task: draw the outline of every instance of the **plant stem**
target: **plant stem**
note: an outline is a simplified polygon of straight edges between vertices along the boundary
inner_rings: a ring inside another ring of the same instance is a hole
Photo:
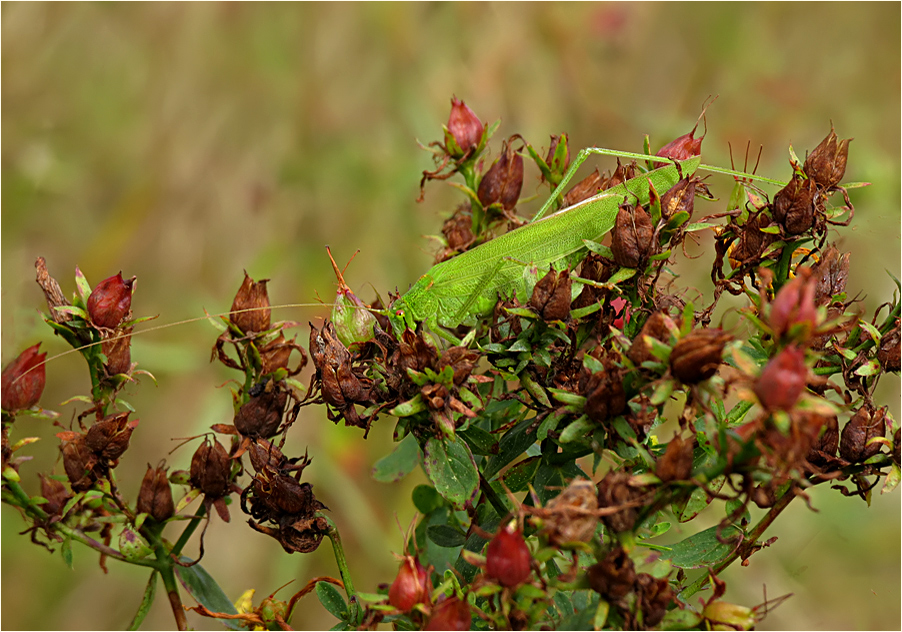
[[[335,558],[348,600],[349,614],[349,622],[355,625],[360,623],[360,613],[355,591],[341,541],[340,535],[336,525],[329,516],[323,516],[328,524],[328,530],[326,535],[331,541]]]
[[[171,550],[172,555],[178,557],[191,536],[194,532],[205,514],[206,510],[206,506],[202,504],[195,515],[190,521]]]
[[[159,570],[169,601],[177,626],[177,630],[187,630],[188,628],[186,613],[181,601],[175,576],[170,559],[167,552],[158,548],[155,551],[157,559],[160,565]]]
[[[708,583],[710,575],[716,575],[730,565],[743,553],[750,552],[765,531],[796,496],[793,492],[793,486],[791,485],[749,533],[743,543],[729,555],[711,568],[709,572],[682,590],[679,594],[679,599],[685,602],[693,595],[701,590]]]

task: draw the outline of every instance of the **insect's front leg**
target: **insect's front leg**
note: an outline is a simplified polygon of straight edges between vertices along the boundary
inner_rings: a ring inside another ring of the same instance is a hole
[[[581,150],[562,179],[551,195],[536,215],[532,218],[531,222],[535,222],[542,218],[551,208],[559,198],[563,199],[563,192],[575,173],[590,154],[599,152],[592,151],[598,148],[586,148]]]

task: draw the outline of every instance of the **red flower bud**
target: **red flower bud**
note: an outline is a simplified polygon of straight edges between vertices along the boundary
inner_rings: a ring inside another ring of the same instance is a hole
[[[690,132],[680,136],[674,140],[668,143],[659,150],[655,155],[681,161],[701,154],[701,146],[704,136],[698,138],[694,138],[694,134],[698,125]]]
[[[489,544],[486,553],[486,574],[504,586],[515,587],[527,581],[531,575],[531,554],[519,529],[512,529],[508,526],[503,526]]]
[[[45,387],[46,378],[44,361],[47,353],[38,353],[40,342],[22,352],[16,359],[5,367],[2,372],[2,409],[8,412],[13,412],[29,408],[37,404]]]
[[[115,328],[129,315],[131,306],[133,286],[135,281],[135,276],[124,282],[121,273],[102,281],[94,288],[87,301],[87,310],[92,323],[97,327],[110,328]]]
[[[460,158],[476,148],[481,140],[485,127],[474,112],[462,101],[452,96],[452,106],[447,127],[461,152],[459,155],[452,151],[453,157]]]
[[[469,607],[466,602],[459,600],[455,596],[438,603],[434,608],[431,616],[424,630],[431,631],[462,631],[469,630],[472,617]]]
[[[801,326],[803,339],[807,338],[817,324],[817,309],[815,303],[815,296],[818,280],[812,275],[811,270],[804,266],[798,268],[796,277],[791,280],[780,289],[770,307],[769,321],[774,333],[775,338],[780,338],[794,326]]]
[[[398,573],[389,590],[389,603],[394,607],[403,612],[408,612],[418,603],[428,603],[430,599],[431,585],[429,578],[429,572],[420,564],[419,560],[411,556],[405,556]]]
[[[788,346],[771,359],[765,367],[754,386],[754,391],[763,407],[768,410],[790,410],[804,391],[807,383],[808,370],[805,364],[804,350],[795,346]]]

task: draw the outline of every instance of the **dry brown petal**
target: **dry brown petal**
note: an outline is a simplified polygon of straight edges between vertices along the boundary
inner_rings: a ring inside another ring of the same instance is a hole
[[[587,570],[587,578],[590,587],[607,599],[616,601],[623,598],[632,591],[636,580],[636,573],[634,565],[630,557],[622,547],[618,547],[608,553],[602,561],[591,566]]]
[[[550,269],[535,286],[529,301],[529,306],[545,321],[565,320],[569,317],[571,298],[571,288],[572,282],[568,270],[563,270],[559,272]]]
[[[788,234],[795,235],[800,234],[810,229],[814,225],[815,217],[815,200],[817,193],[815,182],[810,179],[805,179],[796,175],[787,185],[776,194],[773,203],[773,219],[782,226]]]
[[[857,463],[865,461],[879,452],[882,446],[880,442],[869,443],[873,438],[885,436],[886,430],[885,416],[887,411],[886,407],[875,410],[863,405],[844,427],[841,436],[839,449],[841,457],[851,463]]]
[[[695,384],[713,376],[721,363],[723,350],[726,343],[732,339],[731,335],[719,329],[696,329],[692,331],[676,343],[671,353],[670,364],[673,375],[682,382],[688,384]]]
[[[623,204],[618,212],[612,234],[611,247],[614,259],[621,267],[636,268],[643,264],[651,253],[654,230],[648,213],[641,207],[633,207]]]
[[[265,331],[270,328],[271,320],[271,313],[270,304],[266,287],[267,279],[256,282],[244,271],[245,277],[236,295],[231,308],[230,321],[246,334]]]

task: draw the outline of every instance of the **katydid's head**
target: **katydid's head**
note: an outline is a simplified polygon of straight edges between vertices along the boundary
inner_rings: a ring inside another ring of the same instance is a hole
[[[416,323],[410,310],[404,298],[400,298],[395,301],[387,312],[388,319],[391,324],[394,335],[399,339],[406,329],[416,330]]]

